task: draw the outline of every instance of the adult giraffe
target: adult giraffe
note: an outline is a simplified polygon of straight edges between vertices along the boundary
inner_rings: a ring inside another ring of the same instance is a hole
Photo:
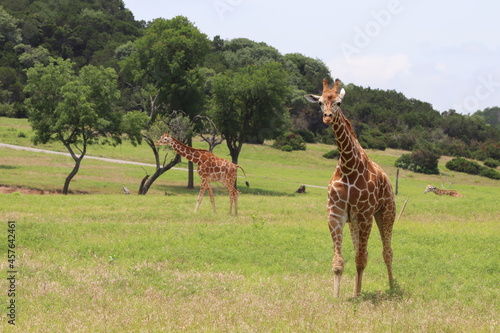
[[[166,132],[154,145],[169,145],[180,155],[198,165],[197,171],[202,181],[195,211],[197,211],[202,201],[205,191],[208,190],[214,213],[216,212],[214,196],[210,184],[211,181],[215,181],[220,182],[228,189],[230,198],[230,207],[229,214],[232,214],[233,202],[235,209],[235,215],[238,215],[238,199],[239,193],[235,186],[237,174],[237,168],[240,168],[246,176],[245,172],[243,168],[225,159],[219,158],[212,153],[206,150],[193,148],[186,145],[172,137]],[[248,181],[245,185],[249,186]]]
[[[350,123],[339,108],[345,93],[344,89],[338,92],[340,80],[336,79],[332,89],[329,88],[328,79],[323,79],[323,92],[321,96],[309,94],[304,96],[308,101],[320,104],[324,123],[332,126],[340,155],[337,166],[328,186],[328,199],[327,203],[328,223],[334,245],[334,256],[332,265],[334,273],[334,296],[339,298],[340,288],[340,281],[344,268],[344,261],[342,254],[343,229],[346,222],[349,223],[354,248],[356,252],[355,261],[357,270],[354,287],[354,295],[359,296],[361,292],[362,276],[368,260],[367,245],[373,222],[374,216],[381,236],[383,248],[383,257],[388,271],[389,285],[393,287],[392,262],[393,252],[391,246],[392,229],[395,217],[395,202],[392,187],[388,177],[378,165],[369,159],[366,153],[359,143]]]

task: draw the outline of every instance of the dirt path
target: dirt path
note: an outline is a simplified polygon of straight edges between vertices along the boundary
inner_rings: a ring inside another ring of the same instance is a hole
[[[0,143],[0,147],[8,148],[10,149],[27,151],[41,153],[46,153],[50,154],[61,155],[71,157],[69,153],[60,152],[29,147],[27,147],[14,145],[2,143]],[[126,164],[137,165],[141,166],[156,167],[154,164],[150,164],[139,162],[129,161],[123,160],[98,157],[87,155],[86,154],[85,159],[91,159],[103,161],[111,163]],[[171,169],[187,171],[189,169],[181,168],[175,168],[175,167]]]
[[[53,154],[66,156],[70,157],[70,153],[59,152],[29,147],[20,146],[2,143],[0,143],[0,148],[7,148],[17,150],[29,151],[33,152]],[[90,159],[98,160],[111,163],[126,164],[151,167],[157,167],[153,164],[115,159],[99,157],[92,156],[86,155],[85,158]],[[295,183],[301,185],[305,185],[306,187],[310,187],[323,189],[327,189],[327,187],[314,185]],[[178,168],[174,167],[172,169],[176,170],[189,171],[185,168]]]

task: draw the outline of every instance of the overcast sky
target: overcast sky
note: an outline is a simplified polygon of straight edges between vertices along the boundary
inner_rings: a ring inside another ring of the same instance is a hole
[[[211,38],[219,34],[224,40],[243,37],[275,47],[282,53],[300,53],[310,57],[320,59],[328,65],[334,78],[340,78],[345,84],[352,83],[366,87],[395,90],[403,93],[407,97],[429,102],[440,112],[453,109],[466,114],[492,106],[500,106],[500,28],[498,24],[500,17],[500,1],[486,0],[471,1],[457,0],[369,0],[348,1],[310,0],[124,0],[125,6],[132,11],[136,20],[150,21],[156,18],[170,18],[180,15],[186,16],[202,32]]]

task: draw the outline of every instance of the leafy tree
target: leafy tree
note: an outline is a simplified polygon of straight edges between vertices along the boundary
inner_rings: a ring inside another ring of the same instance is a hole
[[[201,33],[188,19],[181,15],[169,20],[157,19],[144,31],[144,35],[135,41],[132,45],[128,43],[117,50],[117,54],[122,58],[121,65],[124,78],[132,88],[139,107],[147,116],[148,120],[145,124],[144,130],[149,133],[163,124],[155,124],[162,117],[166,117],[176,111],[182,111],[191,119],[202,112],[204,104],[204,79],[199,69],[200,65],[209,51],[210,43],[205,34]],[[154,145],[161,135],[155,137],[145,134],[144,138],[154,154],[157,168],[155,175],[161,175],[173,166],[171,163],[181,161],[177,158],[172,159],[170,164],[159,163],[158,148]],[[190,170],[189,174],[188,187],[193,188],[193,166],[190,161],[189,166]],[[187,144],[191,145],[191,137],[187,136]],[[149,186],[145,186],[142,194],[146,194]],[[157,177],[150,177],[149,182],[154,181]]]
[[[233,163],[237,164],[242,147],[245,142],[263,143],[264,139],[271,139],[282,133],[286,126],[288,119],[287,111],[284,106],[285,99],[288,92],[287,75],[280,63],[269,63],[261,66],[247,66],[237,71],[218,74],[213,80],[212,114],[214,121],[226,140]]]
[[[21,31],[18,27],[18,20],[11,15],[6,11],[4,10],[3,6],[0,6],[0,43],[4,43],[10,41],[16,44],[20,42],[22,38]]]
[[[120,128],[121,118],[114,108],[115,104],[119,97],[119,92],[117,88],[117,75],[113,69],[100,68],[93,66],[86,66],[77,74],[73,68],[74,64],[69,60],[58,59],[51,59],[48,65],[37,64],[27,71],[28,82],[24,90],[31,96],[24,101],[29,111],[29,120],[35,132],[35,143],[45,143],[53,141],[60,141],[66,148],[75,162],[73,169],[66,178],[63,189],[63,195],[68,193],[70,182],[79,170],[80,164],[86,154],[88,145],[102,141],[113,144],[119,144],[121,132]],[[130,133],[128,134],[140,140],[139,133]]]

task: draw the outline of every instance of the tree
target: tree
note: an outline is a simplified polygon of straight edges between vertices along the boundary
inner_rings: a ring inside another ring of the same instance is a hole
[[[135,92],[139,108],[147,114],[148,119],[144,129],[150,133],[161,117],[166,117],[176,111],[182,111],[192,119],[203,110],[204,89],[204,79],[199,70],[199,66],[210,49],[210,43],[205,34],[201,33],[188,19],[181,15],[169,20],[157,19],[145,30],[144,35],[135,41],[132,46],[128,45],[120,48],[122,73]],[[154,144],[159,137],[153,138],[146,135],[143,137],[155,156],[157,171],[162,173],[166,171],[169,164],[161,166],[158,162],[158,149]],[[188,184],[188,188],[193,188],[193,165],[189,163],[190,168]],[[187,137],[187,144],[191,144],[191,137]],[[174,159],[170,162],[179,161],[178,159]],[[124,56],[127,51],[129,56]]]
[[[121,127],[121,116],[115,110],[114,106],[120,95],[117,86],[117,75],[113,69],[91,66],[85,66],[78,74],[73,70],[74,64],[69,60],[51,58],[48,65],[37,64],[27,71],[28,81],[24,91],[30,95],[25,101],[29,114],[29,120],[35,132],[35,143],[45,143],[53,141],[60,141],[66,148],[75,162],[73,169],[66,178],[63,189],[63,194],[68,194],[70,182],[79,170],[81,162],[86,154],[88,145],[102,141],[111,144],[120,144]],[[139,133],[127,133],[131,136],[140,141]]]
[[[265,139],[271,139],[279,135],[285,130],[288,120],[288,111],[285,107],[285,102],[289,89],[287,82],[287,74],[280,63],[269,63],[261,66],[248,66],[237,71],[218,74],[213,81],[212,116],[217,126],[225,138],[233,163],[237,164],[242,147],[245,142],[263,143]]]

